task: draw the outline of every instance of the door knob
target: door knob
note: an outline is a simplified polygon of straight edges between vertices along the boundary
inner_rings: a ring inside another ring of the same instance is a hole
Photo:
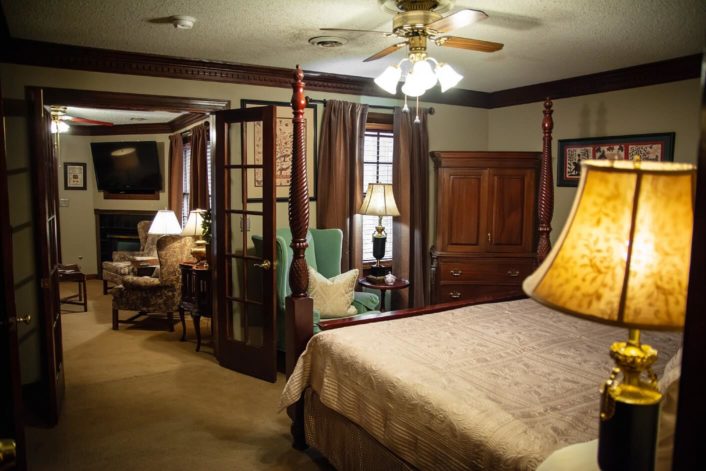
[[[9,439],[0,439],[0,464],[2,464],[4,470],[4,466],[10,464],[15,463],[16,459],[16,444],[15,440]]]
[[[260,268],[264,270],[270,270],[272,265],[270,261],[268,259],[264,259],[262,263],[260,264],[254,264],[254,266]]]
[[[27,315],[17,316],[16,319],[17,322],[21,322],[27,325],[29,325],[32,319],[31,314],[25,314]]]

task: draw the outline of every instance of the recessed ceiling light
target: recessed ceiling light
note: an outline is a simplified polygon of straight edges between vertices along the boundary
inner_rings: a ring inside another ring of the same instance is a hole
[[[170,19],[174,27],[178,29],[191,29],[196,21],[195,17],[180,15],[174,15]]]
[[[313,45],[324,48],[331,48],[340,47],[347,43],[347,41],[345,38],[330,36],[317,36],[309,39],[308,42]]]

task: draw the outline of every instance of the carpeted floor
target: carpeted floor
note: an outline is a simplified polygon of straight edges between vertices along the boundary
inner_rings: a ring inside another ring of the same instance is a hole
[[[134,325],[121,324],[119,331],[111,331],[111,295],[102,295],[100,280],[90,280],[88,284],[89,300],[88,313],[78,312],[79,306],[65,306],[62,316],[66,391],[59,425],[51,429],[27,427],[29,470],[307,470],[332,469],[323,459],[312,454],[302,453],[290,448],[289,417],[277,411],[278,398],[285,382],[282,375],[274,385],[219,367],[211,349],[208,321],[201,321],[204,340],[201,352],[195,352],[195,337],[191,320],[187,317],[187,342],[180,342],[181,326],[175,324],[176,332],[166,332],[166,320],[145,318]],[[74,289],[74,283],[62,287],[62,295]]]

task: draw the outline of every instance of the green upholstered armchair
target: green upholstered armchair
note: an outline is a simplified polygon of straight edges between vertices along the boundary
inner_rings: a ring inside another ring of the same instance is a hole
[[[328,279],[341,274],[340,265],[342,254],[342,243],[343,235],[340,229],[312,229],[308,230],[307,239],[309,245],[305,253],[306,263]],[[293,254],[290,246],[292,237],[289,228],[281,228],[276,230],[276,290],[278,297],[278,345],[284,346],[284,325],[285,299],[291,292],[288,280],[288,276]],[[379,306],[379,298],[375,293],[355,292],[353,304],[359,314],[376,310]],[[256,253],[259,257],[262,253],[261,244],[262,238],[258,234],[252,237]],[[314,310],[314,331],[318,332],[317,324],[320,319],[320,313]]]

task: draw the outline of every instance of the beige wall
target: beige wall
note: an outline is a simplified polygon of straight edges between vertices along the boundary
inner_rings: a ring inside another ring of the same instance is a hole
[[[169,143],[168,134],[154,135],[77,136],[61,135],[60,140],[59,181],[61,247],[62,253],[62,262],[66,264],[78,263],[86,274],[99,274],[97,259],[97,246],[94,209],[142,210],[155,210],[167,208],[168,171],[166,166]],[[98,191],[93,165],[90,142],[119,142],[121,141],[156,141],[163,184],[158,200],[125,200],[105,199],[103,192]],[[64,162],[79,162],[86,163],[86,190],[65,190],[63,168]]]
[[[700,83],[698,79],[694,79],[658,85],[556,100],[554,104],[554,139],[552,150],[554,179],[556,183],[556,163],[558,140],[589,137],[668,132],[676,132],[674,161],[696,163],[699,138],[700,99]],[[488,149],[495,151],[509,150],[542,151],[542,133],[541,126],[543,103],[529,104],[490,110],[488,128]],[[556,240],[568,216],[575,194],[575,187],[555,187],[555,201],[552,240]]]

